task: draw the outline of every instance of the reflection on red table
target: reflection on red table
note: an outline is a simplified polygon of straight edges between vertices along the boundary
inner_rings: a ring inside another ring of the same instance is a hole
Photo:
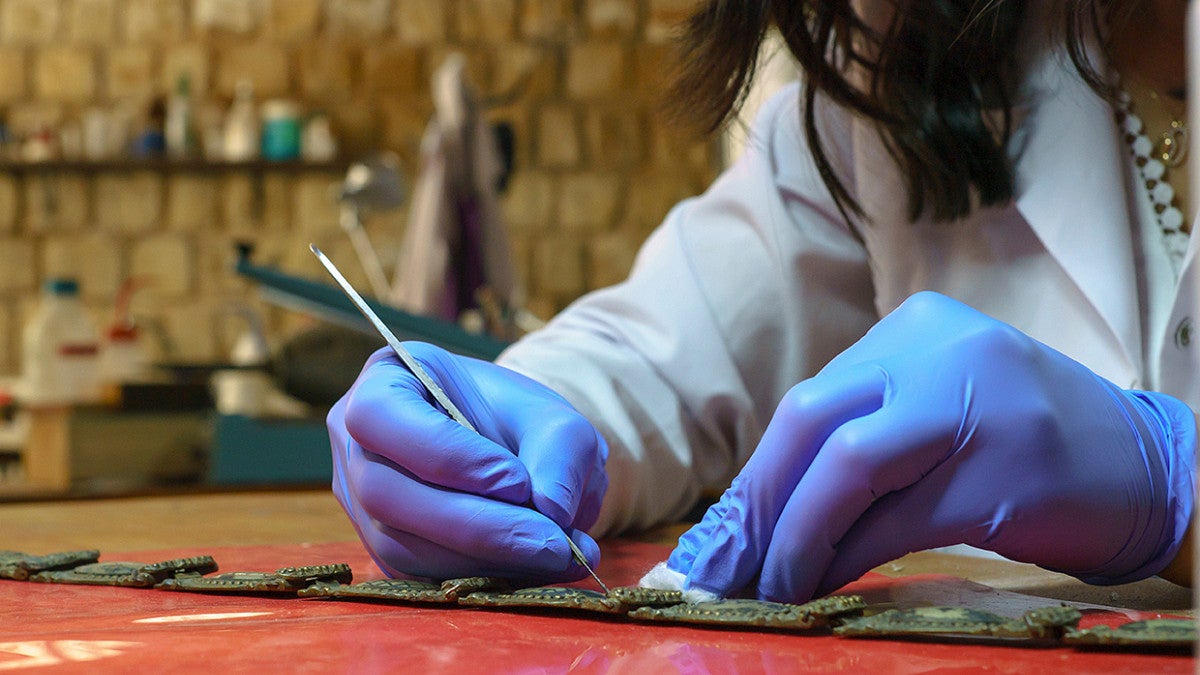
[[[1003,673],[1124,671],[1146,673],[1193,672],[1193,660],[1187,657],[1074,651],[1066,648],[1022,648],[864,640],[638,623],[620,619],[566,614],[519,614],[464,607],[443,608],[256,597],[205,595],[134,589],[51,585],[0,581],[0,606],[5,607],[0,638],[0,670],[40,667],[47,672],[195,672],[303,670],[353,672],[405,671],[553,673],[664,672],[728,673],[863,672],[912,673],[983,671]],[[187,555],[212,554],[225,571],[271,571],[282,566],[350,562],[358,581],[381,577],[358,542],[308,545],[135,552],[102,556],[102,560],[154,561]],[[910,604],[951,601],[1008,613],[1053,602],[993,590],[950,577],[929,576],[894,579],[871,575],[845,589],[865,593],[870,600]],[[629,584],[670,551],[666,546],[626,541],[605,542],[600,574],[611,584]],[[1084,625],[1114,624],[1151,615],[1094,612],[1086,614]]]

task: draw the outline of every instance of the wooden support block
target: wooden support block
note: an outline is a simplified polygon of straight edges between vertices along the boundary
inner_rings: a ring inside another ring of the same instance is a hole
[[[66,492],[71,485],[70,457],[70,408],[65,406],[28,408],[30,423],[27,444],[23,454],[24,472],[29,486],[40,489]]]

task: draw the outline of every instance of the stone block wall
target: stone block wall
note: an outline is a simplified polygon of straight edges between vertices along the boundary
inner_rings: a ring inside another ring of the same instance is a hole
[[[0,0],[0,106],[14,135],[31,133],[42,125],[72,123],[92,106],[143,110],[186,72],[198,99],[227,104],[238,81],[251,79],[257,98],[286,97],[328,113],[345,156],[352,159],[381,148],[397,152],[411,179],[421,134],[432,109],[428,87],[431,72],[453,51],[465,54],[471,79],[491,105],[488,116],[515,128],[515,169],[503,206],[533,313],[547,317],[584,292],[623,279],[642,240],[678,199],[700,192],[715,175],[716,146],[671,130],[658,116],[673,26],[696,0]],[[175,360],[221,359],[242,325],[232,309],[245,303],[262,310],[276,340],[304,319],[260,303],[253,287],[230,274],[234,241],[253,241],[258,261],[318,279],[324,274],[306,249],[313,240],[342,262],[353,282],[366,284],[337,221],[331,190],[343,174],[328,169],[307,171],[0,171],[0,375],[17,373],[21,327],[45,278],[65,273],[77,276],[98,324],[109,323],[115,292],[128,276],[144,277],[148,285],[134,296],[133,310]],[[403,210],[370,220],[367,230],[387,261],[393,257],[406,220]]]

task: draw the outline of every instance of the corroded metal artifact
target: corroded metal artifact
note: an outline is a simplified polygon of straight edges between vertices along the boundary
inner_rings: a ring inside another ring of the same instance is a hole
[[[460,598],[471,593],[481,591],[510,591],[510,585],[507,580],[495,577],[468,577],[447,580],[440,583],[440,588],[447,598],[456,601]]]
[[[1196,638],[1195,620],[1191,619],[1154,619],[1129,623],[1114,628],[1101,625],[1085,630],[1069,630],[1064,637],[1065,643],[1077,646],[1138,650],[1177,650],[1182,651],[1194,649]]]
[[[805,630],[826,627],[838,618],[860,613],[866,604],[860,596],[833,596],[801,605],[769,602],[749,599],[730,599],[696,603],[684,603],[660,608],[644,607],[630,612],[629,616],[636,619],[709,625],[772,628],[795,630]]]
[[[284,567],[273,573],[253,572],[231,572],[210,577],[190,576],[180,576],[164,581],[155,587],[166,590],[217,593],[266,593],[295,595],[298,591],[319,582],[349,583],[352,579],[352,572],[346,563],[300,567]]]
[[[219,567],[211,556],[197,556],[169,560],[150,564],[134,562],[100,562],[84,565],[68,570],[39,572],[30,577],[31,582],[138,587],[151,587],[178,575],[197,575],[216,571]]]
[[[439,584],[433,582],[398,579],[378,579],[350,585],[333,582],[318,582],[298,592],[301,597],[328,597],[346,599],[366,599],[424,603],[455,603],[461,595],[488,589],[507,589],[507,582],[498,578],[484,577],[445,580]]]
[[[95,550],[90,550],[59,552],[43,555],[33,555],[14,551],[0,550],[0,578],[19,580],[26,580],[33,574],[44,571],[71,569],[79,566],[97,562],[99,558],[99,552]]]
[[[682,593],[678,591],[646,588],[633,586],[612,587],[607,594],[608,599],[618,602],[626,611],[642,607],[655,607],[679,604],[683,602]]]
[[[398,579],[378,579],[350,585],[333,582],[317,582],[297,592],[302,597],[328,597],[342,599],[364,599],[427,603],[453,603],[455,599],[447,597],[440,585],[429,582]]]
[[[548,586],[547,587],[525,588],[510,592],[476,592],[462,595],[459,600],[460,604],[474,606],[580,610],[610,614],[623,614],[640,607],[673,605],[682,602],[681,592],[631,587],[614,587],[603,593],[581,588]]]
[[[518,589],[512,592],[474,592],[459,598],[459,604],[474,606],[495,607],[541,608],[581,610],[613,614],[622,612],[621,603],[599,592],[585,589],[548,586],[543,587]]]
[[[306,585],[318,581],[335,581],[341,583],[350,583],[353,578],[352,570],[348,564],[342,563],[281,568],[276,570],[275,574],[292,583],[302,583]]]
[[[1074,607],[1060,606],[1029,611],[1019,618],[1012,619],[981,611],[958,607],[930,607],[890,610],[874,615],[848,620],[833,630],[835,634],[849,637],[934,639],[945,640],[984,638],[1013,639],[1057,639],[1069,628],[1077,625],[1082,615]]]

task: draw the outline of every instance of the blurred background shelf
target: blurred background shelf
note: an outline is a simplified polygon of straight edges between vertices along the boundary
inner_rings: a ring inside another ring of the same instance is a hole
[[[198,159],[114,159],[97,161],[85,160],[52,160],[36,162],[0,160],[0,172],[17,175],[28,174],[34,175],[64,173],[92,174],[99,173],[129,173],[145,171],[167,174],[175,173],[216,174],[235,172],[264,173],[268,172],[291,173],[318,172],[343,172],[352,162],[348,159],[337,159],[324,162],[259,160],[239,162],[217,162]]]

